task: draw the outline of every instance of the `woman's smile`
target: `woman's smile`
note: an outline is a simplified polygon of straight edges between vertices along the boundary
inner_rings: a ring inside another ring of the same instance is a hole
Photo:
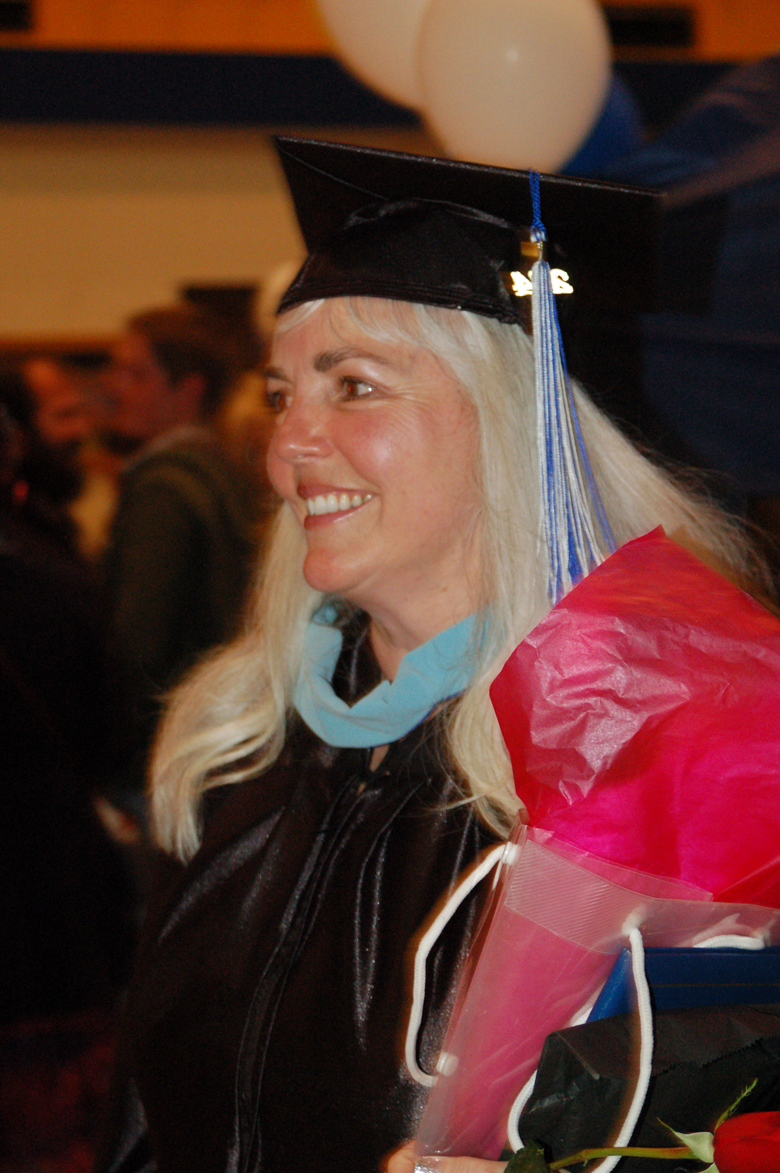
[[[336,520],[346,515],[351,514],[373,498],[374,494],[341,489],[318,489],[313,491],[305,486],[299,486],[298,495],[306,502],[307,516],[303,524],[307,528]]]

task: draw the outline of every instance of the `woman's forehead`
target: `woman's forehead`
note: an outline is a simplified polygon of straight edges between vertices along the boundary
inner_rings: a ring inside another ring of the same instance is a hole
[[[383,299],[361,299],[358,306],[348,299],[332,298],[294,308],[280,316],[274,336],[272,351],[322,343],[363,349],[379,355],[395,354],[400,361],[404,355],[407,360],[416,350],[431,350],[424,343],[410,307],[401,308],[402,304]]]
[[[431,338],[426,336],[413,304],[396,302],[388,299],[341,299],[333,298],[293,308],[281,316],[272,347],[269,372],[279,374],[289,363],[302,359],[306,366],[322,372],[333,369],[351,358],[369,360],[402,376],[435,365],[444,381],[455,384],[467,400],[471,398],[447,357],[439,353]],[[447,315],[457,311],[437,311]]]
[[[405,326],[409,329],[414,318],[414,309],[411,304],[384,298],[362,297],[357,298],[343,297],[332,297],[304,303],[281,313],[277,320],[276,334],[282,334],[310,320],[327,321],[334,330],[356,329],[362,331],[381,334],[387,331],[396,332]]]

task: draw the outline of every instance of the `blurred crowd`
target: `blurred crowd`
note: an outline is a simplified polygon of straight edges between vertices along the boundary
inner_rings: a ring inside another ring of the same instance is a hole
[[[104,361],[83,366],[49,353],[0,366],[0,700],[3,770],[0,804],[1,925],[5,962],[0,971],[0,1168],[69,1170],[88,1167],[93,1133],[110,1066],[114,1017],[127,979],[150,871],[144,788],[146,763],[164,696],[198,658],[234,635],[273,503],[263,474],[267,420],[261,394],[259,338],[240,337],[215,315],[184,301],[137,314],[127,323]]]

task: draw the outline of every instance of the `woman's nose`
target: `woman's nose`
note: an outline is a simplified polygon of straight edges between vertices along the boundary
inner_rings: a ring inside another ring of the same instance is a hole
[[[294,400],[277,422],[271,442],[271,446],[279,458],[288,461],[319,458],[330,453],[332,445],[327,433],[325,414],[315,407]]]

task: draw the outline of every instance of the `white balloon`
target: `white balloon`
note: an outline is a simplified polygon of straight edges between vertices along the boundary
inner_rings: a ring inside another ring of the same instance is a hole
[[[587,137],[606,99],[610,78],[611,48],[606,20],[596,0],[431,0],[420,25],[420,74],[425,114],[448,152],[457,157],[500,166],[556,171]]]
[[[428,0],[318,0],[321,14],[346,65],[364,81],[387,98],[414,108],[419,108],[422,100],[417,70],[417,43],[419,28]]]

